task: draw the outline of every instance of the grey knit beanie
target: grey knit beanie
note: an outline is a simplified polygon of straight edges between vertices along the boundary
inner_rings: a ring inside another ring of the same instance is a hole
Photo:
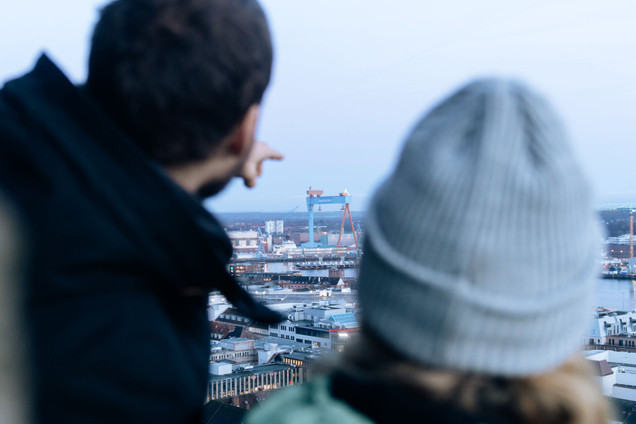
[[[367,235],[359,278],[359,294],[366,328],[406,357],[429,366],[508,376],[520,376],[548,370],[567,360],[580,347],[589,324],[601,237],[588,185],[570,148],[557,117],[542,98],[518,82],[489,78],[469,84],[443,102],[421,120],[407,140],[395,170],[376,192],[368,210]]]

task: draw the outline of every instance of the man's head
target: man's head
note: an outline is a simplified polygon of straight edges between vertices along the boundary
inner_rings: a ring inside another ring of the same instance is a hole
[[[259,104],[270,78],[272,62],[272,45],[265,15],[256,0],[115,0],[103,9],[93,35],[87,89],[116,121],[133,137],[150,157],[167,168],[204,161],[243,123],[251,107]]]

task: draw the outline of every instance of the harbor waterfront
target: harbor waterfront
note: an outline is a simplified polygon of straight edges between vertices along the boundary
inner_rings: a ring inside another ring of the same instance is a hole
[[[298,271],[301,275],[306,276],[328,276],[328,270],[324,269],[309,270],[305,269],[297,269],[294,262],[277,262],[273,263],[269,263],[265,264],[264,272],[281,273]],[[347,268],[343,270],[345,278],[357,278],[357,268]]]
[[[609,309],[626,310],[636,310],[636,280],[619,280],[603,279],[599,278],[596,283],[596,293],[595,306],[604,307]],[[293,263],[269,263],[265,265],[265,272],[271,272],[280,273],[293,271],[297,271],[306,276],[328,276],[328,270],[299,270],[295,268]],[[353,268],[344,270],[345,277],[349,278],[353,278],[357,277],[357,269]]]
[[[636,308],[636,280],[620,280],[598,279],[596,286],[596,306],[604,307],[610,309],[614,309],[630,311]]]

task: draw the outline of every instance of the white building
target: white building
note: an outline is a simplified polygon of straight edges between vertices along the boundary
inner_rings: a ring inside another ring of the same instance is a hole
[[[328,320],[332,315],[342,314],[346,313],[346,309],[344,305],[329,305],[313,308],[315,307],[305,309],[305,318],[308,320],[312,320],[315,322],[324,320]]]
[[[283,234],[284,232],[284,221],[282,220],[267,220],[269,221],[265,221],[265,232],[268,234]]]
[[[278,337],[282,339],[290,340],[295,341],[295,327],[296,325],[294,321],[286,320],[278,324],[270,325],[269,334],[272,337]]]
[[[287,312],[288,319],[279,324],[270,326],[270,336],[291,340],[308,345],[314,348],[322,348],[338,350],[342,350],[350,334],[358,331],[359,325],[353,313],[347,312],[344,305],[335,305],[333,306],[317,306],[306,308],[296,307]]]
[[[295,339],[296,342],[303,343],[310,345],[314,348],[324,348],[334,350],[342,351],[352,333],[357,333],[359,326],[358,322],[354,314],[350,312],[341,312],[343,313],[331,314],[326,318],[310,321],[308,320],[297,322],[295,330],[296,334]]]
[[[230,338],[217,342],[220,347],[227,350],[232,351],[237,351],[254,350],[254,340],[245,338]]]
[[[605,396],[632,401],[636,401],[636,353],[608,351],[588,351],[587,358],[595,363],[601,382],[603,393]]]
[[[227,375],[232,373],[232,369],[233,369],[232,363],[228,362],[211,362],[209,368],[209,373],[213,375]]]
[[[631,234],[627,233],[620,236],[612,237],[608,237],[606,241],[606,245],[607,244],[626,245],[629,246],[630,235]],[[636,237],[633,238],[635,245],[636,243]]]
[[[250,253],[256,253],[258,249],[258,233],[255,231],[228,231],[227,234],[235,251],[238,255]]]
[[[210,295],[208,301],[208,321],[215,321],[220,315],[223,312],[227,309],[232,306],[226,299],[223,295]]]
[[[599,313],[593,318],[588,340],[584,340],[584,344],[599,344],[603,345],[608,344],[607,336],[616,336],[621,335],[632,336],[636,336],[636,312],[608,311]]]

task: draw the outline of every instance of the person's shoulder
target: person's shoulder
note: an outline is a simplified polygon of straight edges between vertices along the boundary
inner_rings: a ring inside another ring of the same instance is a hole
[[[319,377],[311,382],[285,389],[273,395],[247,415],[246,424],[264,424],[268,423],[287,424],[295,423],[300,424],[319,424],[328,423],[351,424],[371,424],[372,422],[345,403],[331,396],[329,389],[329,377]]]

